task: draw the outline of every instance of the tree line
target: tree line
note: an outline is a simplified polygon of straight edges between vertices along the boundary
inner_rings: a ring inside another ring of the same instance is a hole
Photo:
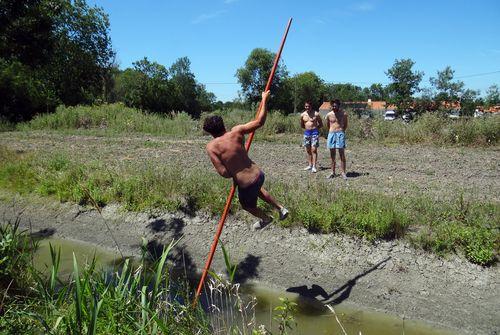
[[[95,7],[91,8],[83,1],[60,0],[56,1],[40,0],[0,0],[0,95],[1,117],[13,121],[21,121],[30,118],[37,113],[53,111],[58,104],[74,105],[80,103],[90,103],[101,95],[110,81],[110,72],[115,54],[111,47],[108,18],[102,9]]]
[[[471,114],[476,105],[490,106],[500,104],[500,96],[498,84],[489,87],[484,98],[480,96],[480,91],[465,88],[463,81],[454,80],[454,70],[449,66],[437,72],[436,76],[430,78],[430,87],[422,88],[420,86],[424,73],[414,69],[415,62],[410,59],[396,59],[393,65],[385,73],[389,80],[389,84],[374,83],[368,87],[363,87],[348,83],[328,83],[312,71],[300,73],[290,76],[283,63],[279,64],[272,90],[275,96],[270,102],[271,107],[288,113],[300,111],[306,101],[312,102],[316,109],[321,102],[336,98],[342,101],[359,102],[370,100],[375,101],[385,101],[396,106],[399,111],[412,110],[418,112],[438,110],[443,106],[442,102],[453,103],[460,103],[463,114]],[[265,85],[274,57],[273,53],[264,49],[254,49],[249,56],[243,67],[237,70],[236,76],[242,88],[242,94],[244,101],[254,103],[259,100],[261,88]]]
[[[190,68],[190,61],[187,57],[180,58],[169,67],[150,61],[146,58],[134,62],[131,68],[120,70],[116,64],[114,51],[111,43],[109,18],[102,8],[89,6],[85,0],[0,0],[0,118],[12,122],[29,120],[37,114],[51,112],[59,105],[94,104],[104,102],[123,102],[129,106],[156,113],[169,113],[173,111],[184,111],[195,117],[203,110],[212,110],[215,100],[215,94],[206,91],[203,85],[197,82]]]
[[[57,105],[97,104],[104,102],[122,102],[128,106],[154,113],[170,114],[177,111],[183,111],[194,117],[198,117],[202,111],[237,107],[242,108],[254,107],[260,99],[260,93],[266,83],[275,55],[269,50],[259,48],[253,49],[244,64],[234,73],[241,87],[240,97],[231,102],[221,102],[198,81],[190,68],[190,60],[186,57],[179,58],[169,67],[144,58],[133,63],[132,67],[122,70],[118,68],[111,42],[109,18],[102,8],[89,6],[85,0],[0,0],[0,118],[13,122],[28,120],[37,114],[54,111]],[[499,85],[491,85],[483,99],[479,91],[466,89],[464,83],[454,79],[454,71],[448,66],[430,79],[431,87],[420,88],[424,73],[414,69],[415,63],[410,59],[396,59],[392,67],[385,72],[390,82],[386,85],[375,83],[366,88],[349,83],[328,83],[311,71],[290,75],[282,60],[279,65],[271,89],[273,97],[270,102],[270,108],[280,110],[286,114],[300,111],[307,100],[318,107],[321,102],[333,98],[349,101],[383,100],[395,105],[401,110],[409,109],[428,110],[439,108],[441,102],[460,102],[464,110],[469,112],[478,104],[495,105],[500,103]]]

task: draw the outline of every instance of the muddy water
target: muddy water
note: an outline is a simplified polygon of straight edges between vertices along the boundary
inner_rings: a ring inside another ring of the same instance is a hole
[[[296,323],[294,329],[290,334],[343,334],[342,326],[347,334],[393,335],[451,335],[456,333],[448,330],[435,327],[416,321],[408,320],[388,314],[362,310],[350,306],[344,303],[334,306],[335,314],[319,301],[314,299],[303,298],[297,294],[274,290],[260,285],[248,284],[242,288],[242,293],[257,297],[257,303],[255,313],[257,324],[263,324],[274,333],[278,333],[278,323],[274,318],[273,311],[275,307],[281,304],[279,297],[287,298],[297,304],[297,310],[294,316]],[[49,243],[57,250],[61,250],[60,271],[61,279],[69,278],[73,270],[73,254],[74,252],[80,267],[91,262],[95,257],[97,268],[107,271],[116,270],[116,265],[121,263],[121,256],[90,244],[75,241],[58,239],[47,239],[40,241],[39,248],[34,258],[34,266],[41,271],[46,271],[51,262]]]
[[[60,266],[59,275],[61,279],[65,280],[73,273],[73,253],[75,254],[79,268],[83,268],[86,264],[90,264],[95,257],[96,263],[96,268],[106,271],[112,271],[117,263],[121,260],[120,256],[116,254],[90,244],[70,240],[58,239],[45,239],[40,241],[38,250],[35,254],[33,260],[35,269],[44,272],[52,265],[49,243],[56,251],[60,251]]]
[[[281,303],[280,297],[287,298],[297,304],[297,312],[294,316],[297,323],[291,334],[313,334],[318,335],[325,334],[344,334],[340,325],[341,324],[347,334],[394,335],[451,335],[457,333],[444,329],[440,329],[421,322],[414,321],[383,313],[361,310],[343,303],[339,305],[333,306],[335,314],[323,305],[320,301],[303,298],[297,294],[273,290],[262,286],[252,286],[243,288],[245,292],[257,297],[256,319],[274,333],[278,331],[278,325],[271,315],[271,311]]]

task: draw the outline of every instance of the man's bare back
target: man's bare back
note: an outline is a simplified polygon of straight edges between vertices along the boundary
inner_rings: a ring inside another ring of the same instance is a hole
[[[248,156],[243,144],[244,138],[243,134],[235,126],[232,130],[219,137],[215,138],[207,144],[207,151],[210,157],[215,155],[223,166],[226,172],[221,175],[227,178],[232,178],[237,185],[243,188],[253,183],[260,173],[260,169]],[[217,171],[220,172],[216,167]]]

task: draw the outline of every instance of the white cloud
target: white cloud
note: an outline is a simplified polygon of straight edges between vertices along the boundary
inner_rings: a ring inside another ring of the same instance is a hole
[[[373,3],[367,2],[360,2],[362,3],[358,3],[355,5],[353,7],[354,10],[359,11],[366,12],[374,10],[375,6],[374,7]]]
[[[224,10],[220,10],[215,12],[209,13],[205,13],[200,15],[191,21],[192,24],[198,24],[204,22],[208,20],[214,19],[227,12]]]
[[[325,25],[327,22],[324,20],[320,18],[315,18],[314,21],[316,24]]]

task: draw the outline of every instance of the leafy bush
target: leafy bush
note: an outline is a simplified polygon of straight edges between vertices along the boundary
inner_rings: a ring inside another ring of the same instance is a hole
[[[80,130],[84,129],[112,133],[141,133],[159,135],[170,135],[183,137],[192,134],[196,132],[200,133],[197,123],[187,113],[178,113],[168,116],[164,116],[156,114],[147,114],[135,109],[126,107],[119,103],[115,104],[107,104],[96,106],[81,106],[71,107],[59,106],[55,113],[39,115],[29,122],[18,125],[18,130]]]

